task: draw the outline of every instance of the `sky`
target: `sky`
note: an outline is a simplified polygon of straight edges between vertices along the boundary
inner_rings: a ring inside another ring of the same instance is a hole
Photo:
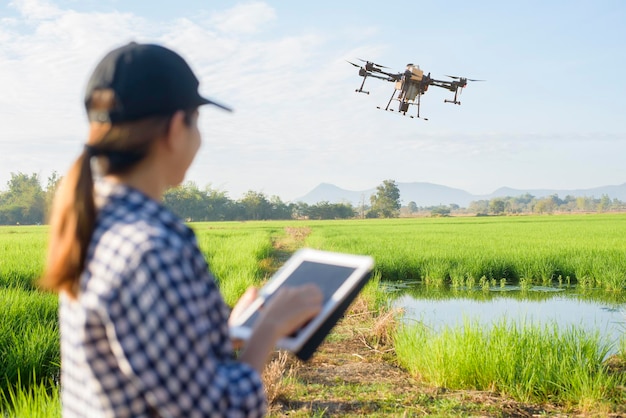
[[[200,80],[200,93],[235,108],[232,114],[207,105],[201,109],[200,123],[203,145],[185,179],[226,193],[234,200],[251,190],[292,202],[323,182],[354,191],[373,189],[387,179],[399,182],[427,182],[462,189],[474,194],[488,194],[500,187],[571,190],[626,183],[626,24],[626,4],[623,0],[427,1],[376,2],[367,0],[266,1],[204,0],[3,0],[0,4],[0,190],[5,190],[12,173],[38,174],[43,186],[53,172],[63,175],[80,152],[88,134],[82,98],[88,77],[99,60],[111,49],[131,41],[158,43],[178,51],[188,62]],[[450,75],[486,80],[469,83],[460,96],[461,106],[445,103],[452,93],[432,86],[422,98],[421,115],[429,120],[414,119],[383,110],[393,91],[393,84],[382,80],[366,80],[367,95],[355,92],[362,80],[349,61],[359,63],[359,59],[373,61],[399,73],[411,62],[438,80]]]

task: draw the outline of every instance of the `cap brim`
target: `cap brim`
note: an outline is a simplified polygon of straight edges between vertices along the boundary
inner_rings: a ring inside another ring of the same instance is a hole
[[[233,111],[233,109],[229,107],[209,99],[205,98],[206,97],[201,97],[202,104],[208,104],[219,107],[220,108],[226,111],[231,112]]]

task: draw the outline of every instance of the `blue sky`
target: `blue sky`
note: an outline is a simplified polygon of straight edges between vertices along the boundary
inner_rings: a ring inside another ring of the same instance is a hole
[[[401,182],[432,182],[483,195],[503,186],[521,189],[574,189],[626,183],[626,102],[626,3],[620,0],[576,1],[397,1],[388,3],[365,1],[270,1],[10,0],[0,6],[0,189],[4,190],[11,172],[38,173],[44,181],[54,171],[63,174],[82,148],[87,129],[82,102],[84,86],[92,68],[107,50],[132,40],[161,43],[180,52],[200,77],[202,93],[236,108],[232,115],[214,108],[202,108],[203,146],[186,179],[225,191],[235,200],[250,189],[288,201],[303,195],[324,181],[349,190],[369,190],[388,178]],[[443,103],[451,92],[431,87],[422,99],[421,113],[428,121],[412,119],[376,109],[385,105],[394,88],[389,82],[368,79],[370,95],[356,94],[361,79],[346,59],[354,62],[359,58],[374,61],[400,73],[410,61],[440,80],[449,74],[487,80],[469,84],[460,96],[462,106]]]

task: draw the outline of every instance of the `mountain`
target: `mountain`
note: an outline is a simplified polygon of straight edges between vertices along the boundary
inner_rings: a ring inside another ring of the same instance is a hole
[[[433,206],[454,203],[464,206],[468,205],[472,200],[477,200],[477,197],[463,190],[435,184],[422,182],[416,182],[412,183],[396,183],[400,192],[400,199],[405,206],[408,202],[413,201],[419,206]],[[342,189],[334,185],[326,183],[322,183],[306,194],[294,201],[310,204],[314,204],[325,201],[332,203],[349,203],[356,207],[360,206],[363,203],[370,205],[370,196],[376,193],[376,188],[358,191],[353,191]]]
[[[588,197],[599,198],[604,195],[608,195],[612,199],[616,198],[621,201],[626,201],[626,184],[605,186],[587,189],[562,190],[552,189],[531,189],[525,190],[502,187],[487,195],[474,195],[466,191],[437,184],[422,182],[401,183],[395,182],[400,192],[400,198],[403,205],[407,205],[411,200],[419,206],[431,206],[455,204],[466,208],[472,201],[487,200],[498,197],[516,197],[527,193],[537,198],[541,198],[555,194],[562,198],[568,195],[579,197]],[[376,188],[358,191],[353,191],[340,188],[333,184],[321,183],[308,193],[293,201],[314,204],[326,201],[330,203],[349,203],[357,208],[363,203],[369,206],[370,196],[376,193]]]
[[[349,203],[355,206],[359,206],[362,200],[369,204],[369,197],[376,192],[375,188],[362,191],[351,191],[343,189],[331,184],[325,183],[321,183],[303,197],[295,199],[294,201],[310,204],[315,204],[320,202],[339,203]]]

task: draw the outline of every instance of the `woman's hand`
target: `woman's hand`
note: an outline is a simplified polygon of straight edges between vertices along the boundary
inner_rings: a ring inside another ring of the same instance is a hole
[[[260,310],[260,315],[256,322],[251,336],[248,340],[239,358],[253,367],[261,374],[270,353],[279,339],[291,334],[321,311],[323,299],[323,295],[319,287],[313,284],[294,287],[283,287],[272,296]]]
[[[228,321],[231,326],[235,319],[257,298],[258,294],[258,289],[254,287],[249,287],[246,291],[237,302],[232,310]]]
[[[256,325],[272,331],[272,334],[278,339],[290,335],[320,312],[322,306],[323,296],[321,291],[317,285],[310,284],[294,287],[284,287],[277,291],[261,310],[261,315]]]

